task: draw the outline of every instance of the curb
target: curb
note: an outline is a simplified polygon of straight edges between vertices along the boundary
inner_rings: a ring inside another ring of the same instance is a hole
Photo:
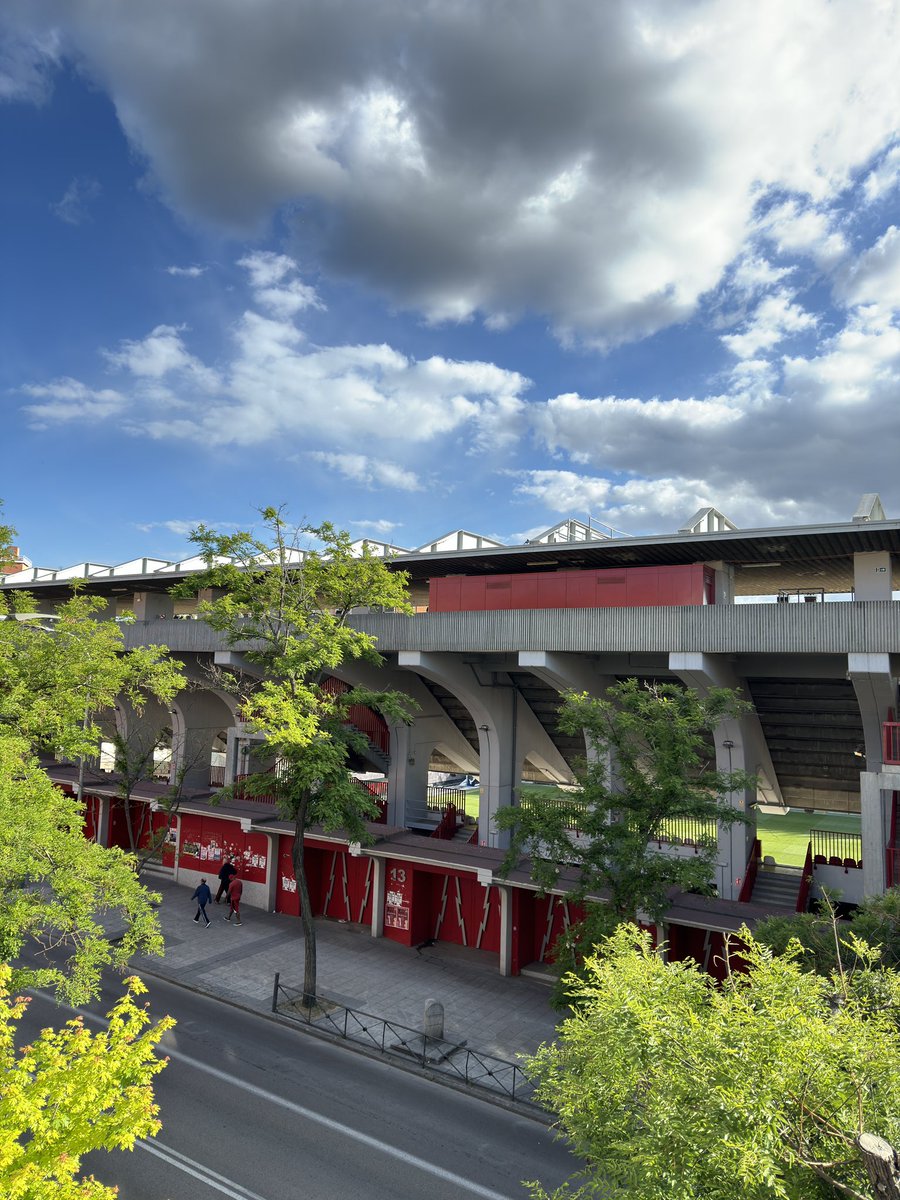
[[[494,1094],[488,1090],[466,1085],[450,1076],[421,1067],[412,1062],[405,1062],[392,1055],[383,1054],[376,1050],[280,1015],[207,990],[195,984],[184,982],[161,971],[141,967],[137,973],[160,980],[193,994],[214,1000],[235,1009],[264,1019],[283,1028],[302,1033],[334,1046],[344,1048],[366,1058],[403,1071],[411,1075],[428,1080],[467,1096],[503,1109],[512,1114],[531,1120],[548,1128],[553,1128],[555,1117],[536,1106],[510,1099],[500,1094]]]

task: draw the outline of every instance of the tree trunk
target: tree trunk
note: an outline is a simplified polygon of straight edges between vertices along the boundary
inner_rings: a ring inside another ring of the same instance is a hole
[[[315,1004],[317,986],[316,933],[305,868],[304,835],[308,801],[305,797],[295,818],[294,836],[292,859],[300,903],[300,914],[304,938],[304,967],[303,1004],[307,1007],[311,1007]]]
[[[864,1133],[856,1140],[875,1196],[879,1200],[900,1200],[900,1161],[894,1148],[884,1139],[872,1134]]]

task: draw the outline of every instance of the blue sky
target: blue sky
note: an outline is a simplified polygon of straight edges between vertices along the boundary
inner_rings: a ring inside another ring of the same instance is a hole
[[[741,527],[850,518],[861,492],[880,491],[889,516],[900,515],[900,229],[900,10],[890,1],[861,10],[848,0],[635,2],[434,0],[413,7],[398,0],[153,0],[7,0],[0,18],[3,280],[0,362],[4,451],[0,494],[26,554],[38,565],[187,555],[186,531],[198,523],[247,526],[258,506],[285,502],[296,519],[324,520],[411,548],[455,526],[518,541],[568,515],[605,522],[630,533],[674,531],[700,506],[714,503]]]

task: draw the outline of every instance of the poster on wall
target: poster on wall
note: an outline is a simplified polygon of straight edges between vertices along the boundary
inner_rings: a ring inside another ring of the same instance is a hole
[[[408,930],[410,926],[410,907],[403,903],[404,896],[402,891],[389,890],[386,894],[384,915],[385,925],[392,928],[402,930]]]

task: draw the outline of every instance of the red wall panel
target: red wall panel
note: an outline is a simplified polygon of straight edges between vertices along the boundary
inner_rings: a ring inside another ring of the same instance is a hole
[[[673,566],[647,567],[509,575],[435,578],[430,581],[430,610],[435,612],[528,609],[697,605],[714,601],[714,585],[709,585],[709,571],[700,563]]]
[[[268,840],[264,834],[251,832],[246,834],[242,832],[238,823],[221,818],[186,814],[181,819],[179,864],[191,870],[208,872],[208,877],[215,877],[226,856],[232,856],[242,878],[248,882],[265,883],[267,874]]]

